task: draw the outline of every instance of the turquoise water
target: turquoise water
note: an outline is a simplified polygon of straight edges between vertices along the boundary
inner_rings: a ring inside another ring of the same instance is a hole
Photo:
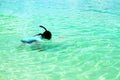
[[[12,0],[0,0],[0,80],[120,80],[120,5],[120,1],[116,0],[53,0],[16,0],[10,1]],[[20,45],[23,44],[19,41],[23,38],[28,37],[43,31],[44,30],[39,28],[39,25],[42,25],[52,32],[53,36],[51,41],[41,42],[39,48],[34,43],[30,45]]]

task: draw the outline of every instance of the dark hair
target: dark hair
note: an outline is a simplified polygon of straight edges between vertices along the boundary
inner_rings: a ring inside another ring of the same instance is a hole
[[[43,38],[50,40],[52,37],[52,36],[51,32],[46,29],[45,27],[41,26],[39,26],[45,30],[46,31],[42,33],[44,34],[41,34]]]
[[[50,40],[52,36],[51,32],[49,31],[45,31],[42,35],[43,38]]]

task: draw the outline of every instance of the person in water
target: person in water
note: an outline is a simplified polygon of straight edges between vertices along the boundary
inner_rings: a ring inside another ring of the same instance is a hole
[[[26,38],[21,40],[21,42],[30,44],[34,42],[41,42],[43,38],[44,39],[50,40],[52,37],[52,36],[51,32],[47,30],[44,26],[39,26],[45,30],[43,33],[41,33],[37,34],[32,37]]]

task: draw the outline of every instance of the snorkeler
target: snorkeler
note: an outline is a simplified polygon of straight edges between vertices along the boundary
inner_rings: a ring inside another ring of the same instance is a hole
[[[52,36],[51,32],[47,30],[44,26],[39,26],[45,30],[43,33],[41,33],[37,34],[32,37],[26,38],[21,40],[21,42],[30,44],[34,42],[41,42],[43,38],[44,39],[50,40],[52,37]]]

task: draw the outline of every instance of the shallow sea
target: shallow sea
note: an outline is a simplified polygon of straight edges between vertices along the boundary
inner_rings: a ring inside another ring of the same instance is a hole
[[[0,0],[0,80],[120,80],[120,0],[12,0]],[[38,46],[34,43],[29,45],[24,45],[19,41],[23,38],[33,36],[33,35],[44,31],[43,29],[39,28],[39,25],[42,25],[52,32],[53,36],[52,35],[52,40],[48,41],[41,42],[38,50]]]

